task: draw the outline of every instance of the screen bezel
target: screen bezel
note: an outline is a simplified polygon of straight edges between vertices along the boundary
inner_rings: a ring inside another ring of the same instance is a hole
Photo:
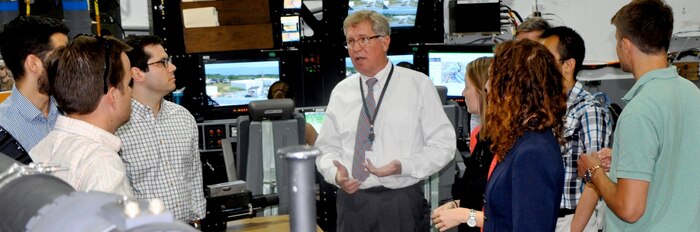
[[[286,46],[299,43],[301,42],[302,33],[301,30],[301,17],[298,15],[283,15],[281,16],[280,17],[280,36],[283,46]],[[292,22],[293,21],[296,21],[296,31],[287,31],[285,28],[284,18],[290,18]],[[288,34],[295,34],[297,38],[295,39],[297,40],[291,40],[285,41],[285,33],[288,32],[293,32]]]

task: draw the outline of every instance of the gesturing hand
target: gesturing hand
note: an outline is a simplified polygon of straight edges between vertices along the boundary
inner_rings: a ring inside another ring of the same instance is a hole
[[[400,161],[396,160],[391,161],[390,163],[384,166],[378,168],[374,166],[370,160],[366,158],[365,166],[369,173],[370,173],[376,176],[381,177],[392,175],[400,174],[402,170]]]
[[[342,190],[349,194],[352,194],[359,190],[359,185],[360,187],[361,182],[355,179],[350,179],[349,176],[348,172],[345,166],[342,165],[339,161],[335,160],[334,159],[333,163],[336,167],[338,170],[336,176],[336,182],[340,187]]]

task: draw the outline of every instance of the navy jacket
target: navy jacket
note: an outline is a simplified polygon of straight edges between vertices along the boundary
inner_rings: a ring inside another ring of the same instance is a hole
[[[519,137],[504,159],[495,168],[486,188],[485,221],[484,230],[488,232],[493,231],[554,231],[556,224],[558,211],[562,195],[564,180],[564,170],[560,147],[551,130],[535,132],[525,132],[523,136]]]

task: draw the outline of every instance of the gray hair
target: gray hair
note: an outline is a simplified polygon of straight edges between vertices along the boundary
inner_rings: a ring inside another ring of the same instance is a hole
[[[515,34],[522,32],[541,31],[545,31],[551,28],[550,24],[544,19],[540,17],[531,17],[523,22],[522,24],[517,27],[517,33]]]
[[[372,31],[378,35],[389,36],[391,33],[391,29],[389,25],[389,20],[384,16],[375,11],[365,10],[361,10],[353,13],[353,14],[346,17],[343,23],[343,27],[344,35],[347,35],[347,30],[349,27],[353,27],[365,21],[369,21],[372,25]]]

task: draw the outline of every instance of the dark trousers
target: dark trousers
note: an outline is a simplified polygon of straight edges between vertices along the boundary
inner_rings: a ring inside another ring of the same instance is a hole
[[[397,189],[390,189],[383,187],[375,187],[358,191],[350,195],[338,188],[337,197],[337,232],[368,232],[372,231],[383,232],[397,231],[404,232],[425,232],[429,231],[430,225],[430,208],[423,194],[423,181],[408,187]]]

